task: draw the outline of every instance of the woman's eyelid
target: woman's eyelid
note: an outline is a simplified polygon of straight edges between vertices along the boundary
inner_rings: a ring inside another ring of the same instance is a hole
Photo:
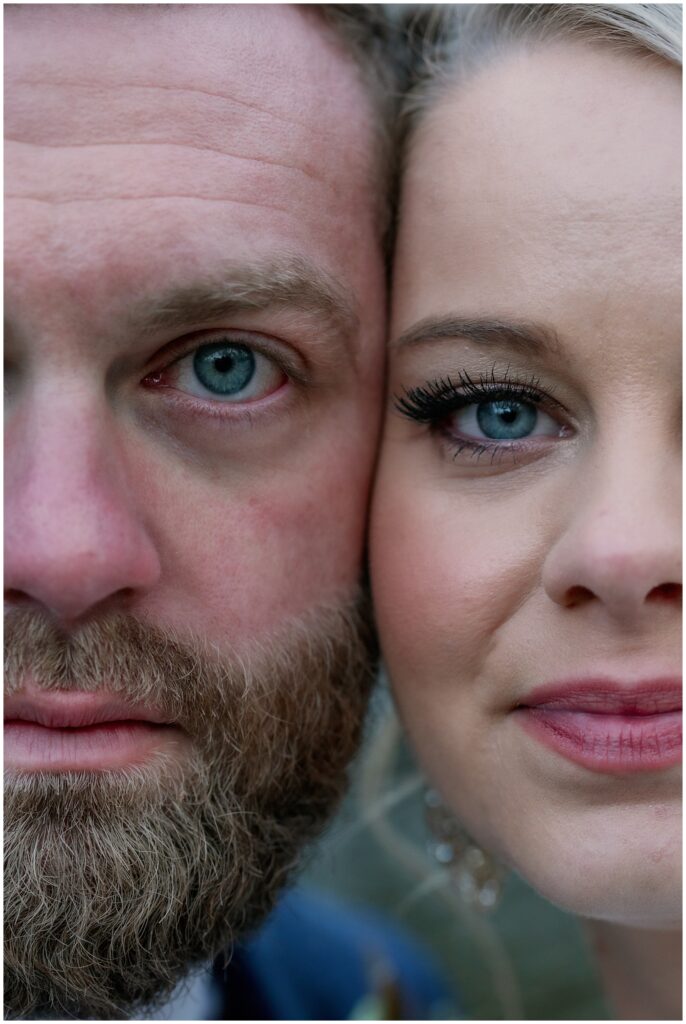
[[[497,375],[494,368],[489,374],[471,375],[464,371],[454,376],[448,375],[425,380],[422,384],[411,387],[402,387],[400,393],[393,393],[392,399],[395,409],[402,415],[428,422],[480,403],[502,399],[512,399],[531,403],[556,418],[555,414],[571,423],[572,418],[565,404],[556,397],[554,386],[542,385],[539,378],[535,375],[520,377],[511,376],[509,367]]]
[[[497,370],[494,366],[487,375],[482,373],[474,375],[466,371],[459,372],[455,383],[449,376],[439,381],[446,389],[446,397],[449,398],[449,393],[454,392],[456,397],[462,397],[467,405],[488,399],[495,400],[500,396],[527,399],[536,404],[553,406],[564,410],[564,406],[556,397],[556,389],[554,385],[544,385],[538,375],[533,373],[520,376],[508,365],[502,370]]]

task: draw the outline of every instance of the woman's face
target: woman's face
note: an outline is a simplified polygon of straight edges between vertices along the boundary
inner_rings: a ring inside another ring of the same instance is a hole
[[[552,900],[585,916],[657,926],[673,924],[681,916],[676,895],[680,873],[680,522],[680,79],[669,66],[570,43],[501,58],[436,102],[414,135],[403,188],[394,290],[388,414],[371,524],[373,587],[384,654],[405,725],[427,774],[472,833]]]

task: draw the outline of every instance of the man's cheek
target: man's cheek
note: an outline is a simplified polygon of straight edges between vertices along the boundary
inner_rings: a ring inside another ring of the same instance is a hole
[[[339,486],[337,480],[319,476],[316,487],[308,477],[286,480],[276,476],[270,491],[236,497],[220,489],[196,489],[192,515],[175,511],[169,501],[158,510],[158,534],[163,570],[159,587],[145,597],[145,611],[161,624],[200,632],[216,642],[247,641],[277,628],[284,620],[307,612],[352,590],[359,577],[362,552],[365,494],[357,488]]]

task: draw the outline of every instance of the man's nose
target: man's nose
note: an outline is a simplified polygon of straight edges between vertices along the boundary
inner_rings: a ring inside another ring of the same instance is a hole
[[[664,460],[633,458],[627,450],[598,461],[571,499],[567,510],[565,528],[551,549],[544,565],[543,583],[548,596],[559,605],[568,608],[592,607],[620,626],[637,626],[648,611],[660,605],[680,607],[682,586],[681,561],[680,491],[678,469]]]
[[[74,407],[41,411],[26,409],[11,417],[6,431],[5,592],[9,604],[38,606],[61,624],[72,624],[102,610],[122,610],[136,597],[153,587],[161,575],[159,555],[144,522],[140,500],[144,497],[133,488],[124,445],[108,412],[83,402]]]

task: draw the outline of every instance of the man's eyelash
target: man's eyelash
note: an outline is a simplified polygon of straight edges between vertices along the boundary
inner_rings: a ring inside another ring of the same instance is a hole
[[[448,376],[429,381],[420,386],[403,390],[403,394],[394,396],[394,407],[403,415],[418,422],[430,424],[438,422],[457,410],[480,402],[504,400],[515,398],[533,404],[560,407],[550,391],[541,391],[539,378],[533,376],[523,380],[509,375],[509,370],[496,378],[495,369],[488,376],[483,375],[475,379],[465,372],[460,372],[455,380]]]

